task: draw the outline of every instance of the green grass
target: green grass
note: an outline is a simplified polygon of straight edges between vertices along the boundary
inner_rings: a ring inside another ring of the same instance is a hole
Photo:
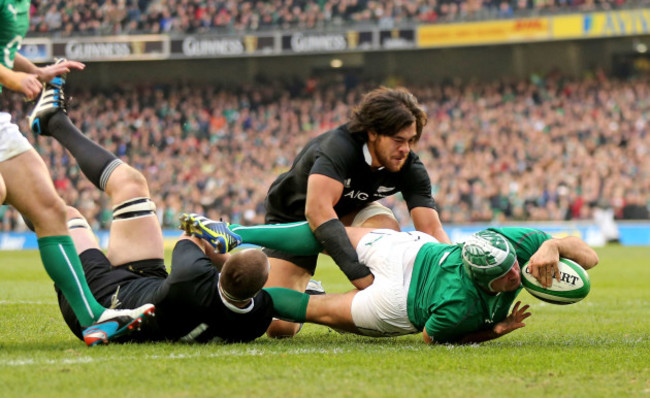
[[[41,266],[37,252],[0,252],[0,397],[129,397],[133,396],[172,397],[437,397],[650,397],[650,248],[611,247],[598,250],[602,263],[590,272],[593,290],[583,302],[567,306],[548,305],[524,293],[519,297],[532,305],[533,316],[527,320],[528,326],[505,337],[482,345],[466,346],[425,346],[420,335],[386,339],[374,339],[336,333],[324,327],[309,324],[293,339],[277,341],[264,337],[245,345],[192,345],[170,344],[114,345],[88,349],[69,332],[60,315],[51,283]],[[317,275],[329,292],[348,290],[348,285],[334,265],[323,260]]]

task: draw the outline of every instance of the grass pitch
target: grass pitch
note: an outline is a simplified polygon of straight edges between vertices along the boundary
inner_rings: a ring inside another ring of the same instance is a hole
[[[591,273],[592,291],[586,299],[574,305],[558,306],[544,303],[523,292],[519,299],[531,304],[533,316],[528,319],[526,327],[500,339],[480,345],[464,346],[426,346],[419,335],[385,339],[374,339],[337,333],[318,325],[308,325],[293,339],[277,341],[263,337],[250,344],[222,345],[145,344],[139,345],[110,345],[89,349],[69,332],[59,313],[52,285],[40,263],[38,252],[0,252],[0,397],[224,397],[490,397],[650,397],[650,248],[613,246],[598,250],[601,262]],[[316,276],[330,293],[348,290],[350,286],[334,265],[324,259]]]

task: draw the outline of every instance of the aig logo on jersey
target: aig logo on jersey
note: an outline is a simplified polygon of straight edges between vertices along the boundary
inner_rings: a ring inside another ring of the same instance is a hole
[[[342,195],[350,199],[354,199],[363,201],[367,201],[369,198],[369,194],[359,191],[352,190]]]

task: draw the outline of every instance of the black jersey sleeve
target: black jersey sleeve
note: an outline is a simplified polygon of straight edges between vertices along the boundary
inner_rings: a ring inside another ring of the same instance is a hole
[[[409,211],[417,207],[426,207],[438,210],[435,201],[432,195],[432,190],[430,178],[424,165],[415,154],[412,154],[413,158],[411,162],[402,170],[404,174],[401,179],[402,182],[401,191]]]

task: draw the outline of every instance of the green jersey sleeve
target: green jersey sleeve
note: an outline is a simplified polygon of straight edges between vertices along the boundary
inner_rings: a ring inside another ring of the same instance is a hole
[[[22,41],[29,27],[29,14],[30,0],[0,0],[0,65],[13,70],[15,55],[22,43]],[[0,87],[1,92],[2,86]]]
[[[548,233],[537,229],[514,227],[504,227],[502,228],[489,228],[489,230],[493,231],[505,236],[513,245],[517,255],[517,259],[522,267],[530,258],[539,248],[543,242],[552,238]]]

